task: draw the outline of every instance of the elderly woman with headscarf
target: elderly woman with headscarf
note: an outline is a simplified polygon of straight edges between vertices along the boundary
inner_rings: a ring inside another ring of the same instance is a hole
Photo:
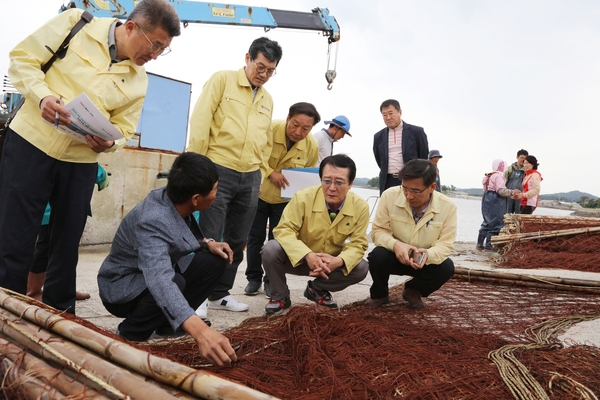
[[[523,167],[526,173],[522,184],[523,189],[522,193],[515,194],[512,198],[521,199],[520,208],[521,214],[532,214],[537,207],[538,203],[541,186],[541,182],[543,179],[537,169],[539,164],[535,156],[529,155],[524,160]]]
[[[512,190],[506,188],[506,181],[503,175],[506,165],[503,160],[497,159],[492,162],[492,172],[486,173],[482,181],[484,192],[482,202],[482,211],[483,221],[480,228],[476,248],[479,250],[486,250],[493,251],[491,244],[491,237],[497,235],[504,224],[504,214],[506,210],[506,198],[521,194],[518,189]]]

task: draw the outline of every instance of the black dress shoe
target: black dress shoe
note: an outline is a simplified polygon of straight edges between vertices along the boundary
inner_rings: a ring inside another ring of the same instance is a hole
[[[408,307],[415,310],[420,310],[426,307],[422,300],[421,295],[418,290],[407,288],[405,287],[402,295],[403,299],[409,302]]]
[[[248,295],[252,296],[258,294],[258,292],[261,286],[261,282],[260,280],[258,281],[249,281],[247,285],[244,290],[245,294]]]

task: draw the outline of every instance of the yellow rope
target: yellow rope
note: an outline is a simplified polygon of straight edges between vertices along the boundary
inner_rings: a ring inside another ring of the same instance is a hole
[[[534,342],[524,345],[506,345],[489,353],[488,358],[496,365],[503,380],[516,400],[549,400],[549,396],[521,362],[514,355],[514,351],[520,349],[526,350],[551,349],[558,346],[557,335],[575,324],[584,321],[598,319],[600,315],[592,316],[575,316],[554,318],[526,329],[525,335]],[[560,379],[560,386],[565,388],[572,387],[582,394],[582,399],[598,400],[591,390],[573,379],[553,372],[553,376],[549,383],[549,387],[552,392],[553,381]]]

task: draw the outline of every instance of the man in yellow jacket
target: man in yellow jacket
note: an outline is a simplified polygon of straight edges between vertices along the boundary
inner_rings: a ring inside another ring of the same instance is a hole
[[[0,286],[25,293],[29,268],[33,257],[35,243],[47,203],[52,207],[52,217],[49,224],[51,238],[48,268],[44,284],[43,301],[57,309],[75,313],[75,285],[79,243],[87,218],[87,213],[96,179],[98,153],[116,151],[125,144],[125,139],[106,141],[97,136],[87,135],[83,143],[55,129],[57,124],[71,124],[64,104],[84,92],[109,122],[129,139],[135,132],[147,89],[147,78],[143,64],[168,52],[172,38],[180,34],[180,20],[173,6],[164,0],[145,0],[134,8],[125,23],[113,18],[93,18],[70,40],[65,56],[55,61],[45,74],[42,69],[82,16],[83,10],[73,9],[61,13],[20,42],[10,53],[9,78],[26,99],[7,132],[0,164]]]
[[[363,280],[368,272],[368,263],[362,258],[368,246],[366,231],[369,223],[369,207],[365,200],[350,190],[356,175],[356,167],[354,161],[344,154],[326,157],[320,164],[319,173],[322,184],[304,189],[296,193],[285,209],[279,224],[274,231],[274,239],[266,243],[261,252],[265,271],[270,280],[271,298],[265,309],[267,314],[275,314],[291,306],[290,292],[286,282],[286,273],[297,275],[315,277],[307,285],[304,296],[318,305],[334,308],[338,308],[330,292],[340,291]]]
[[[289,182],[281,171],[285,168],[296,168],[315,167],[318,162],[318,143],[314,136],[309,134],[312,129],[320,120],[320,116],[313,104],[301,102],[291,106],[286,120],[273,121],[271,128],[273,135],[273,146],[267,163],[266,176],[263,180],[261,193],[259,197],[257,210],[248,239],[246,276],[248,281],[245,291],[245,295],[256,295],[260,289],[263,278],[265,294],[270,298],[270,289],[268,277],[263,277],[262,261],[260,251],[265,241],[266,236],[267,222],[269,227],[269,240],[273,239],[273,230],[278,224],[284,209],[289,201],[281,196],[281,190],[289,186]]]
[[[367,304],[376,307],[389,303],[388,290],[389,275],[408,275],[414,277],[404,285],[403,297],[408,303],[409,308],[419,310],[425,307],[421,297],[426,297],[437,290],[454,275],[454,265],[449,256],[454,246],[457,227],[457,206],[444,195],[436,191],[436,166],[428,160],[416,159],[408,162],[400,172],[401,186],[393,187],[384,191],[379,201],[371,232],[371,237],[376,247],[368,256],[373,284],[370,290],[371,299]]]
[[[218,71],[205,84],[192,114],[190,122],[190,139],[188,150],[205,155],[217,165],[220,180],[217,196],[211,208],[202,212],[200,216],[200,227],[208,237],[220,238],[229,244],[234,253],[233,263],[228,266],[221,280],[207,301],[198,308],[197,313],[201,318],[207,318],[207,308],[238,312],[247,311],[249,306],[236,300],[229,292],[233,286],[238,267],[243,259],[243,253],[257,207],[261,183],[266,175],[266,167],[272,144],[271,124],[273,108],[272,96],[262,87],[276,72],[276,68],[282,56],[282,50],[278,43],[263,36],[253,41],[245,57],[246,66],[236,71]]]

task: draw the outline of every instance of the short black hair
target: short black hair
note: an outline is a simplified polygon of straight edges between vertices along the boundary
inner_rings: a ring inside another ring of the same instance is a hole
[[[218,180],[218,172],[216,166],[210,159],[203,155],[192,152],[184,152],[176,158],[169,172],[166,189],[168,198],[175,204],[182,204],[189,200],[193,195],[198,194],[205,197],[211,192],[215,184]]]
[[[356,167],[355,163],[351,158],[344,154],[338,154],[324,158],[321,163],[319,169],[319,177],[322,179],[324,167],[327,165],[331,165],[340,168],[349,168],[349,176],[348,174],[349,183],[352,184],[355,178],[356,174]]]
[[[380,112],[382,112],[383,108],[388,108],[386,107],[392,106],[398,111],[402,110],[401,109],[400,104],[397,100],[392,99],[388,99],[383,102],[380,107]]]
[[[522,155],[528,156],[529,154],[527,150],[522,149],[517,152],[517,157],[521,156]]]
[[[137,4],[128,16],[127,21],[133,21],[148,32],[152,32],[159,27],[163,28],[168,35],[172,38],[180,35],[180,19],[174,7],[168,2],[164,0],[145,0]]]
[[[258,52],[262,53],[264,57],[268,60],[272,62],[276,62],[277,66],[282,57],[282,49],[278,42],[270,39],[266,37],[261,37],[253,41],[248,51],[252,60],[255,60],[258,56]]]
[[[423,178],[423,184],[428,187],[435,182],[437,175],[436,167],[431,161],[423,159],[414,159],[406,163],[399,173],[399,179],[403,181],[404,180]]]
[[[314,121],[313,126],[320,122],[321,118],[318,112],[313,104],[305,102],[300,102],[292,105],[289,110],[288,117],[292,117],[299,114],[307,115],[308,117],[312,117]]]
[[[537,170],[539,164],[536,157],[532,155],[527,155],[525,159],[527,162],[533,166],[533,170]]]

